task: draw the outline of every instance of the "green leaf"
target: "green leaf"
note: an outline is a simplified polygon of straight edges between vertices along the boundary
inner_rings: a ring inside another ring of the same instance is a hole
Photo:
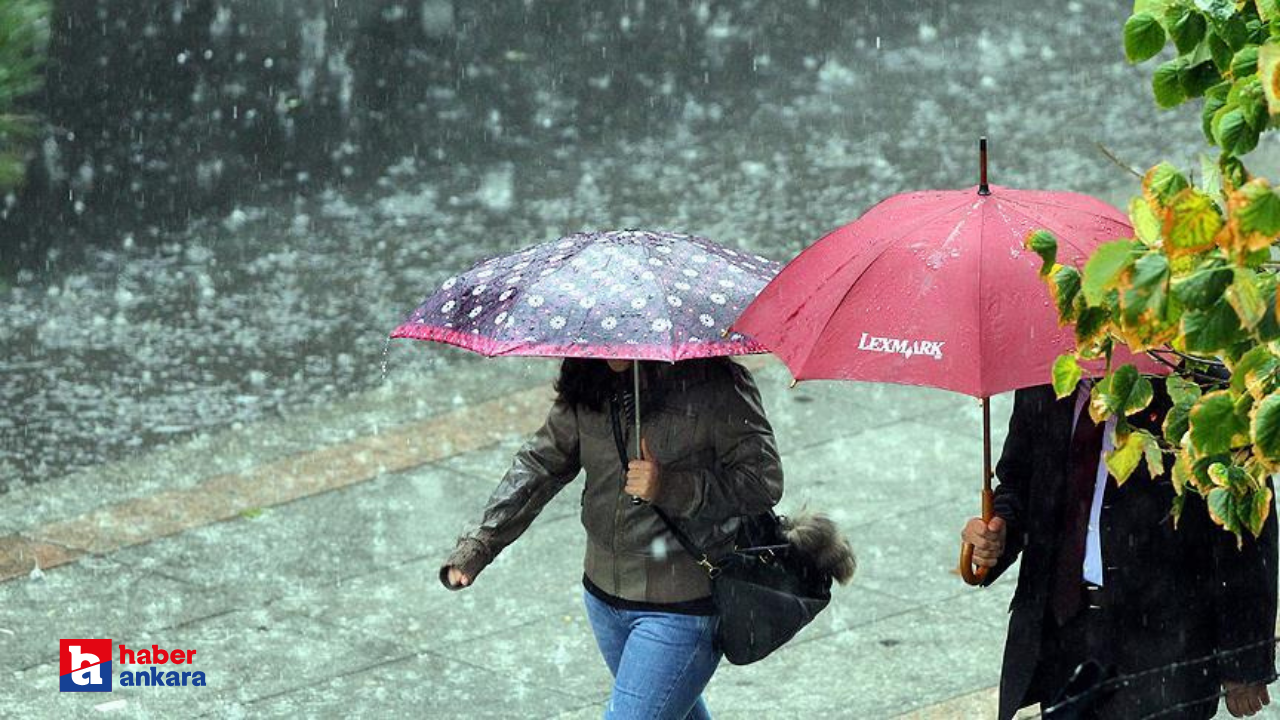
[[[1028,234],[1025,245],[1042,258],[1041,276],[1047,275],[1056,263],[1058,244],[1056,237],[1048,230],[1040,229]]]
[[[1230,387],[1238,395],[1249,394],[1256,398],[1260,399],[1269,392],[1269,388],[1276,372],[1280,367],[1280,360],[1265,346],[1257,346],[1245,353],[1232,369]]]
[[[1216,391],[1203,396],[1191,410],[1190,425],[1191,441],[1200,455],[1211,455],[1228,452],[1235,447],[1248,441],[1248,424],[1236,414],[1234,399],[1228,391]]]
[[[1270,115],[1280,114],[1280,42],[1272,41],[1264,44],[1259,48],[1259,77],[1269,109]]]
[[[1160,230],[1161,224],[1148,203],[1140,197],[1134,196],[1129,203],[1129,216],[1137,238],[1149,246],[1154,246],[1160,242]]]
[[[1194,381],[1179,375],[1170,375],[1165,381],[1167,393],[1174,404],[1190,406],[1200,399],[1203,393],[1201,387]]]
[[[1199,13],[1183,8],[1176,16],[1169,29],[1169,33],[1173,40],[1177,49],[1180,54],[1190,52],[1200,44],[1205,35],[1207,24],[1204,19]]]
[[[1185,507],[1186,495],[1180,492],[1172,499],[1170,514],[1172,518],[1175,532],[1179,527],[1180,520]]]
[[[1214,63],[1210,59],[1203,62],[1197,63],[1186,62],[1180,64],[1181,68],[1179,77],[1184,95],[1188,98],[1200,97],[1209,89],[1222,82],[1222,76]]]
[[[1224,21],[1229,20],[1235,17],[1236,11],[1233,0],[1194,0],[1195,7],[1202,11],[1212,19],[1218,21]]]
[[[1223,197],[1222,178],[1221,172],[1215,160],[1202,152],[1199,156],[1201,167],[1201,178],[1200,187],[1201,191],[1208,195],[1216,202],[1220,201]]]
[[[1273,491],[1269,488],[1264,487],[1252,493],[1247,504],[1244,514],[1244,521],[1249,530],[1255,538],[1260,536],[1271,510],[1273,495]]]
[[[1229,490],[1220,487],[1212,490],[1206,498],[1211,519],[1226,530],[1238,534],[1240,530],[1235,504],[1235,498]]]
[[[1135,0],[1133,14],[1143,13],[1147,13],[1157,18],[1166,17],[1175,1],[1176,0]]]
[[[1163,317],[1165,295],[1170,276],[1170,268],[1168,260],[1162,253],[1150,253],[1139,258],[1135,264],[1129,280],[1129,286],[1124,295],[1124,306],[1126,313],[1126,321],[1133,323],[1138,321],[1144,313],[1150,311],[1156,319]]]
[[[1075,390],[1082,376],[1082,371],[1075,356],[1071,354],[1063,354],[1056,359],[1052,369],[1052,382],[1057,398],[1062,399],[1072,394]]]
[[[1265,22],[1270,22],[1276,19],[1280,19],[1280,0],[1256,0],[1255,4],[1260,18]]]
[[[1231,75],[1237,80],[1249,75],[1256,73],[1258,68],[1258,45],[1247,44],[1234,54],[1231,64],[1230,71]]]
[[[1153,206],[1153,210],[1159,207],[1165,207],[1172,203],[1175,197],[1190,186],[1185,176],[1174,166],[1167,162],[1162,162],[1148,170],[1143,180],[1143,195]]]
[[[1186,350],[1195,353],[1213,354],[1223,350],[1238,342],[1243,332],[1236,311],[1224,298],[1205,310],[1189,310],[1182,315],[1182,328]]]
[[[1081,278],[1079,273],[1074,267],[1063,266],[1053,272],[1049,280],[1051,293],[1056,303],[1060,319],[1067,323],[1073,319],[1074,304],[1081,287]]]
[[[1242,467],[1219,462],[1210,466],[1209,475],[1215,485],[1231,491],[1239,492],[1246,489],[1252,484],[1251,479],[1247,472]]]
[[[1182,71],[1185,63],[1175,58],[1158,66],[1152,77],[1152,89],[1156,102],[1159,107],[1167,109],[1177,106],[1188,98],[1182,82]]]
[[[1224,223],[1219,208],[1209,196],[1191,187],[1182,191],[1170,201],[1162,229],[1166,244],[1166,251],[1172,258],[1179,255],[1200,252],[1213,246],[1216,235]]]
[[[1243,185],[1251,178],[1240,159],[1224,153],[1220,157],[1219,163],[1224,179],[1224,184],[1236,187]]]
[[[1222,298],[1224,292],[1234,279],[1234,273],[1230,268],[1216,267],[1214,268],[1203,268],[1173,282],[1171,287],[1172,293],[1186,308],[1196,310],[1208,308]]]
[[[1260,134],[1250,126],[1243,110],[1239,108],[1232,109],[1228,105],[1214,120],[1214,138],[1217,144],[1227,153],[1237,156],[1246,154],[1256,147]]]
[[[1251,129],[1260,133],[1265,130],[1269,116],[1267,103],[1260,81],[1257,77],[1251,77],[1238,84],[1239,88],[1237,103]]]
[[[1234,272],[1235,280],[1225,293],[1226,299],[1235,311],[1243,328],[1252,330],[1261,320],[1266,310],[1261,293],[1254,281],[1254,276],[1252,271],[1240,268]]]
[[[1234,212],[1234,218],[1238,220],[1242,232],[1249,233],[1258,233],[1273,237],[1280,233],[1280,197],[1267,186],[1260,184],[1255,186],[1249,192],[1248,202]],[[1251,187],[1247,184],[1242,190]]]
[[[1254,411],[1250,431],[1255,453],[1273,467],[1280,464],[1280,394],[1272,393],[1263,399]]]
[[[1206,36],[1205,45],[1212,57],[1215,64],[1222,73],[1229,72],[1231,60],[1234,56],[1234,52],[1231,46],[1214,30],[1210,30]]]
[[[1267,309],[1262,320],[1254,330],[1255,336],[1262,342],[1268,342],[1280,340],[1280,320],[1277,316],[1276,278],[1269,274],[1261,275],[1261,282],[1264,304]]]
[[[1125,23],[1123,34],[1126,57],[1131,62],[1136,63],[1144,61],[1159,53],[1166,41],[1166,35],[1164,30],[1157,21],[1155,17],[1147,13],[1138,13],[1130,17]]]
[[[1105,455],[1105,463],[1110,473],[1116,480],[1117,486],[1122,486],[1136,469],[1144,457],[1144,442],[1141,437],[1141,431],[1136,431],[1121,440],[1115,449]]]
[[[1224,40],[1233,52],[1241,49],[1250,39],[1247,24],[1241,16],[1235,14],[1233,6],[1231,14],[1221,18],[1210,15],[1210,19],[1215,33]],[[1235,0],[1214,0],[1232,6]]]
[[[1082,283],[1082,290],[1087,301],[1092,305],[1100,304],[1107,291],[1115,286],[1123,272],[1133,265],[1135,244],[1130,240],[1117,240],[1099,245],[1085,265]]]
[[[1086,308],[1080,312],[1075,324],[1075,332],[1077,345],[1082,347],[1090,344],[1101,335],[1106,323],[1109,318],[1109,314],[1106,308],[1093,306]]]
[[[1175,445],[1181,445],[1184,437],[1189,429],[1190,414],[1191,404],[1186,405],[1174,405],[1166,414],[1162,427],[1162,433],[1168,442]]]
[[[1232,85],[1230,82],[1223,82],[1206,91],[1204,104],[1202,110],[1202,130],[1205,137],[1210,143],[1214,143],[1213,128],[1213,121],[1217,112],[1226,106],[1229,92]],[[1221,172],[1218,173],[1220,187]]]
[[[1157,439],[1148,432],[1141,430],[1134,433],[1141,435],[1143,439],[1143,449],[1149,475],[1152,479],[1162,477],[1166,470],[1164,454]]]
[[[1126,417],[1146,408],[1153,398],[1153,386],[1147,378],[1140,375],[1135,366],[1126,363],[1094,384],[1091,390],[1090,407],[1091,415],[1095,421],[1100,422],[1110,415]]]

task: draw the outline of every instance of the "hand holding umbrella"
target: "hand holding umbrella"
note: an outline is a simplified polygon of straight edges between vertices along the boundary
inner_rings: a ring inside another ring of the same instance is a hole
[[[650,451],[646,439],[641,439],[641,450],[639,459],[630,461],[626,477],[625,493],[646,502],[652,502],[660,490],[661,486],[661,467]]]

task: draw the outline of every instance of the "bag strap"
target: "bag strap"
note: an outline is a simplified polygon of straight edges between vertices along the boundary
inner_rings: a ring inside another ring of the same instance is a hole
[[[714,578],[721,571],[715,564],[711,563],[708,557],[678,526],[664,511],[651,503],[647,505],[653,510],[680,544],[691,557],[700,558],[697,563],[705,569]],[[613,434],[622,469],[624,481],[629,464],[625,441],[623,437],[618,403],[611,399],[609,403]]]

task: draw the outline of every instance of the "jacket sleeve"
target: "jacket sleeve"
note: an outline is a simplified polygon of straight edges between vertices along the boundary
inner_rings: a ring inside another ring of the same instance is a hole
[[[694,517],[715,523],[732,517],[764,513],[778,503],[783,491],[783,475],[772,429],[765,415],[759,392],[749,372],[736,364],[731,369],[732,385],[717,396],[715,404],[709,411],[715,414],[714,442],[718,460],[717,467],[674,471],[662,481],[659,494],[653,502],[660,508],[680,517]]]
[[[517,453],[510,468],[489,499],[478,528],[460,538],[456,547],[440,570],[441,583],[453,590],[447,579],[448,567],[455,567],[474,579],[501,551],[524,532],[544,507],[561,489],[575,478],[581,469],[576,411],[574,407],[556,401],[544,424]]]
[[[1277,522],[1274,505],[1260,536],[1256,539],[1246,533],[1242,547],[1237,547],[1235,536],[1216,526],[1212,526],[1215,579],[1215,606],[1211,609],[1217,619],[1217,642],[1219,674],[1223,680],[1245,683],[1269,682],[1275,678],[1275,644],[1277,608]],[[1206,512],[1203,507],[1195,511]]]
[[[1006,522],[1006,541],[1003,553],[995,566],[989,570],[982,584],[989,585],[1001,576],[1018,558],[1026,543],[1026,522],[1027,494],[1031,484],[1031,477],[1034,467],[1034,444],[1037,440],[1038,430],[1043,427],[1042,416],[1049,409],[1045,406],[1046,396],[1042,388],[1016,391],[1007,435],[996,469],[998,484],[994,492],[995,515]]]

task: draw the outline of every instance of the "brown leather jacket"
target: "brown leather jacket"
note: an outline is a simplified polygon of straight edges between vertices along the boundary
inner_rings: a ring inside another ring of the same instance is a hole
[[[512,466],[488,501],[479,528],[463,536],[441,570],[442,583],[450,565],[474,578],[508,545],[519,537],[553,496],[585,470],[581,518],[589,536],[584,567],[590,581],[609,594],[631,601],[666,603],[699,599],[710,594],[708,574],[685,552],[649,506],[633,504],[624,492],[625,480],[615,442],[609,410],[594,411],[556,401],[544,424],[516,455]],[[659,496],[653,501],[678,523],[693,542],[713,556],[730,548],[741,516],[763,512],[775,505],[783,494],[783,476],[772,430],[765,416],[758,390],[749,372],[738,364],[690,362],[665,367],[662,378],[666,391],[663,406],[642,419],[642,433],[661,468]],[[628,447],[634,447],[633,424],[623,422]]]

